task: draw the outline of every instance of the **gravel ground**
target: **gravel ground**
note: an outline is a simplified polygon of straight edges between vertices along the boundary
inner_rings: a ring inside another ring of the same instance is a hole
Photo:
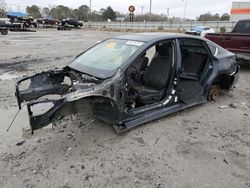
[[[95,43],[99,40],[120,34],[107,32],[91,31],[69,31],[41,30],[35,33],[10,33],[6,36],[0,35],[0,136],[0,187],[6,188],[17,187],[51,187],[55,188],[60,187],[109,187],[190,188],[250,188],[250,66],[242,66],[240,78],[235,88],[229,93],[222,93],[217,102],[210,102],[143,125],[126,133],[119,135],[114,132],[111,126],[102,123],[97,120],[81,116],[66,118],[53,128],[48,128],[36,131],[34,135],[30,134],[26,108],[21,111],[9,132],[5,132],[7,128],[18,109],[14,94],[15,83],[18,78],[53,68],[62,67],[69,63],[75,56]]]

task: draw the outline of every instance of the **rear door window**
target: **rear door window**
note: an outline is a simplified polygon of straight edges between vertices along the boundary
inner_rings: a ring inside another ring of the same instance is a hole
[[[239,21],[235,28],[233,32],[242,33],[250,33],[250,21]]]
[[[182,73],[189,76],[193,77],[197,79],[200,79],[202,74],[204,71],[209,58],[207,51],[203,43],[203,41],[194,39],[180,39],[181,59],[182,57],[181,67]]]

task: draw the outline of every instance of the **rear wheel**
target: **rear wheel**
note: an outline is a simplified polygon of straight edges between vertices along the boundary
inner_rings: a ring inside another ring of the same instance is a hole
[[[208,101],[213,101],[217,99],[219,95],[220,89],[221,89],[220,85],[216,84],[214,85],[212,85],[209,92],[208,97]]]
[[[8,34],[8,30],[6,29],[2,29],[1,31],[0,29],[0,33],[3,35],[7,35]]]

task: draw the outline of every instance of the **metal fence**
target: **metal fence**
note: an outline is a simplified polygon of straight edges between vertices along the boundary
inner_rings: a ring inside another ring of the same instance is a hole
[[[185,31],[197,26],[207,26],[212,28],[216,30],[216,32],[220,32],[220,30],[223,26],[226,30],[227,31],[231,31],[234,26],[237,22],[221,21],[216,21],[218,22],[212,21],[203,22],[199,21],[188,21],[182,22],[172,21],[170,22],[89,22],[85,23],[85,27],[100,29],[121,30],[130,30],[128,29],[137,30],[152,30],[179,31]]]

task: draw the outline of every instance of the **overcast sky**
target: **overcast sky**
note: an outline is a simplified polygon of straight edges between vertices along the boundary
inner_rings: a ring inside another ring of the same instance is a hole
[[[189,18],[194,18],[200,15],[200,14],[209,12],[212,13],[220,13],[218,14],[226,13],[230,13],[231,8],[232,4],[232,1],[241,1],[239,0],[187,0],[186,17]],[[149,4],[150,0],[118,0],[120,1],[114,0],[92,0],[92,10],[100,10],[100,8],[105,8],[110,5],[113,9],[121,12],[126,13],[129,5],[133,5],[137,8],[135,14],[140,14],[143,6],[143,13],[149,12]],[[36,4],[40,6],[47,6],[52,7],[56,5],[64,5],[72,8],[76,8],[84,4],[89,5],[89,0],[5,0],[8,6],[13,10],[17,10],[24,11],[26,6],[31,6],[32,4]],[[152,13],[162,13],[167,14],[167,9],[170,8],[170,16],[183,17],[184,13],[184,4],[185,4],[183,0],[152,0]],[[244,2],[250,2],[250,0],[244,0]]]

